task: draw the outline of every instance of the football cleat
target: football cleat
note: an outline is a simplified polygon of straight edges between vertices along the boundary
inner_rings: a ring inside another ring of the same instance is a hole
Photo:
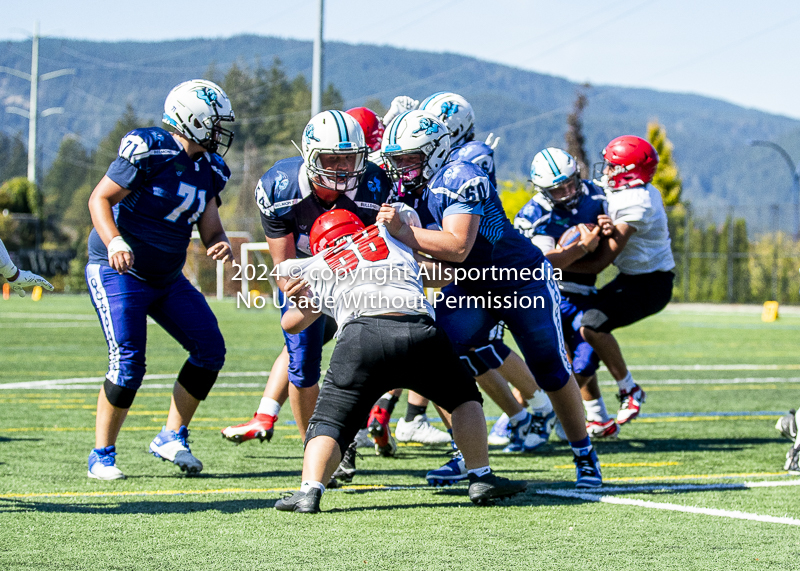
[[[397,448],[395,440],[391,433],[389,423],[390,415],[386,409],[375,405],[370,412],[367,426],[370,437],[374,443],[376,455],[387,457],[394,456]]]
[[[163,428],[161,432],[154,438],[149,447],[150,451],[154,456],[163,460],[172,462],[188,475],[196,474],[202,471],[203,465],[201,461],[192,455],[188,445],[188,440],[189,432],[186,426],[181,426],[177,432]]]
[[[451,440],[450,435],[445,431],[439,429],[431,425],[426,415],[416,415],[412,421],[406,421],[402,418],[398,420],[395,432],[395,437],[398,442],[414,442],[433,445],[449,444]]]
[[[524,491],[527,487],[528,483],[524,481],[516,481],[497,476],[492,472],[479,477],[474,474],[469,474],[469,497],[471,501],[477,505],[486,505],[492,502],[492,501],[511,497]]]
[[[639,414],[641,410],[641,406],[645,403],[646,395],[644,391],[637,384],[630,392],[622,392],[617,396],[621,403],[617,418],[617,424],[622,425],[636,418]]]
[[[551,410],[547,415],[535,411],[532,415],[532,419],[530,428],[524,440],[523,447],[523,452],[531,452],[547,443],[556,421],[555,411]]]
[[[358,431],[356,435],[355,440],[357,448],[371,448],[374,446],[374,442],[370,438],[368,429],[363,428]]]
[[[568,441],[568,438],[559,419],[556,420],[553,432],[560,441]]]
[[[356,465],[357,445],[354,440],[345,451],[342,459],[339,465],[332,475],[333,479],[337,480],[337,483],[350,483],[352,480],[356,472]]]
[[[279,500],[275,504],[275,509],[281,511],[304,513],[320,513],[320,503],[322,492],[319,488],[312,488],[307,492],[296,491],[292,494],[286,496]]]
[[[618,437],[620,430],[619,424],[613,419],[609,419],[607,422],[595,421],[588,421],[586,424],[586,430],[591,439],[602,438],[612,438],[614,439]]]
[[[786,470],[791,474],[796,475],[800,475],[800,468],[799,464],[800,460],[800,446],[793,446],[786,452],[786,461],[784,466],[784,470]]]
[[[797,429],[796,410],[790,410],[789,414],[785,415],[778,419],[775,428],[786,438],[793,441],[797,438]]]
[[[426,479],[429,485],[436,487],[440,487],[452,485],[468,478],[468,474],[463,457],[462,452],[457,452],[448,462],[438,469],[430,471],[426,474]]]
[[[255,413],[253,419],[243,424],[227,427],[221,431],[222,436],[226,439],[238,445],[249,440],[258,439],[263,443],[264,440],[270,441],[273,435],[274,429],[273,427],[277,420],[277,416]]]
[[[101,480],[109,480],[124,479],[127,477],[115,466],[115,459],[116,453],[114,444],[105,448],[93,449],[88,458],[88,477]]]
[[[488,444],[493,445],[507,445],[510,441],[510,437],[511,433],[509,427],[509,419],[507,414],[504,412],[494,424],[488,436]]]
[[[581,456],[574,455],[573,461],[576,467],[576,488],[582,489],[589,488],[597,488],[602,486],[602,478],[600,464],[596,453],[593,449],[588,455]]]
[[[511,434],[509,444],[503,449],[503,453],[522,452],[525,450],[525,440],[533,422],[533,417],[530,413],[526,412],[526,417],[522,420],[515,423],[512,421],[509,422],[509,429]]]

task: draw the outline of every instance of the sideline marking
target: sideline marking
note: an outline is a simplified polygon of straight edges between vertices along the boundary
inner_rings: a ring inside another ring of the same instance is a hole
[[[795,518],[769,516],[737,511],[686,506],[668,503],[615,497],[606,495],[599,495],[568,490],[548,490],[538,489],[536,494],[571,498],[594,502],[633,506],[654,509],[706,515],[736,519],[800,526],[800,520]]]

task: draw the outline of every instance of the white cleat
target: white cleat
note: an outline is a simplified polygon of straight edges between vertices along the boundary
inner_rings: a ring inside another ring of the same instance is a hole
[[[447,432],[432,426],[428,420],[426,415],[418,415],[411,421],[405,421],[403,418],[399,419],[395,430],[395,436],[398,442],[414,442],[432,445],[449,444],[451,440],[450,436]]]
[[[107,481],[127,478],[115,465],[115,459],[116,453],[114,445],[101,449],[93,449],[89,456],[88,465],[89,469],[87,474],[89,478]]]

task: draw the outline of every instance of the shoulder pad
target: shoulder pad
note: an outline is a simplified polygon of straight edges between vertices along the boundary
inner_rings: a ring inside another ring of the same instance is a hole
[[[492,186],[486,173],[478,166],[472,163],[464,161],[455,161],[445,165],[428,185],[431,193],[444,195],[457,202],[476,202],[481,201],[489,197]]]
[[[279,161],[262,176],[255,189],[255,199],[260,210],[264,215],[272,218],[281,216],[291,210],[293,206],[300,202],[303,198],[298,181],[298,174],[302,165],[302,157],[296,157]]]
[[[182,151],[181,147],[166,130],[156,127],[134,129],[122,138],[118,155],[138,168],[142,161],[150,161],[152,156],[165,161],[172,159]]]

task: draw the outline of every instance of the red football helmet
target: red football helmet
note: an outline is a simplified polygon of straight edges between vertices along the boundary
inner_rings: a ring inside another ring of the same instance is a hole
[[[343,237],[352,235],[364,229],[365,225],[355,214],[347,210],[337,208],[326,212],[319,216],[312,225],[309,236],[312,254],[316,254],[325,249],[334,245],[336,241]]]
[[[655,173],[659,159],[657,152],[649,142],[637,136],[625,135],[613,139],[602,152],[605,161],[601,183],[610,189],[617,190],[645,185],[651,181]]]
[[[371,151],[378,151],[381,147],[381,143],[384,131],[384,125],[373,111],[365,107],[357,107],[346,111],[346,113],[352,116],[360,125],[365,135],[365,140],[367,145]]]

